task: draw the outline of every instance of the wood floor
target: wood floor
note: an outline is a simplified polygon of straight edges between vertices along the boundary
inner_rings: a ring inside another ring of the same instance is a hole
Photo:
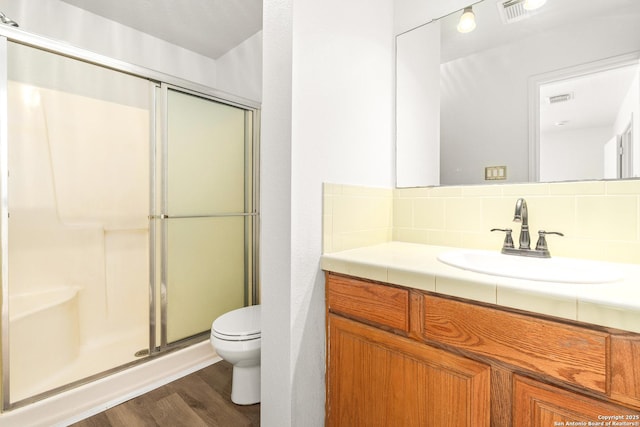
[[[149,426],[186,427],[258,427],[260,423],[260,404],[243,406],[233,404],[230,399],[232,366],[227,361],[221,361],[194,373],[77,423],[72,427],[145,427]]]

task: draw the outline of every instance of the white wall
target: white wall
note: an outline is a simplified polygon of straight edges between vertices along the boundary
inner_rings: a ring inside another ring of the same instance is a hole
[[[263,376],[262,426],[324,426],[324,277],[320,269],[322,210],[322,181],[393,187],[393,0],[367,0],[340,1],[283,0],[266,2],[264,6],[264,70],[262,156],[262,214]]]
[[[293,33],[292,0],[274,0],[263,4],[263,102],[261,136],[261,162],[260,173],[261,195],[260,207],[261,211],[261,244],[260,263],[262,316],[261,391],[261,425],[266,426],[291,426],[292,411],[291,360],[291,285],[292,281],[291,266],[291,193],[292,53]]]
[[[31,33],[66,42],[75,46],[116,59],[141,66],[214,88],[216,84],[216,62],[211,59],[91,13],[58,0],[0,0],[0,10],[20,25],[20,29]]]
[[[217,82],[215,87],[223,91],[255,101],[260,101],[262,96],[262,31],[259,31],[239,45],[216,60],[217,70]]]
[[[605,144],[611,137],[612,133],[611,127],[586,128],[549,132],[540,135],[540,181],[544,182],[589,179],[604,179],[604,163],[603,156]]]
[[[402,187],[440,185],[440,30],[440,21],[397,35],[396,43],[396,187]]]

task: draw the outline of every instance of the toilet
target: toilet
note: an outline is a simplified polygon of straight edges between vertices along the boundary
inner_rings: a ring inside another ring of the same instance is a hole
[[[233,365],[231,401],[239,405],[248,405],[260,402],[260,365],[261,343],[261,308],[259,304],[234,310],[226,313],[215,319],[212,325],[210,340],[213,347],[219,356]]]

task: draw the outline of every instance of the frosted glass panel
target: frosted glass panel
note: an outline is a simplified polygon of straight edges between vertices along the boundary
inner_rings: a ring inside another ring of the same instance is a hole
[[[165,219],[166,245],[166,310],[167,342],[171,343],[209,330],[214,319],[225,312],[243,306],[245,302],[246,270],[245,238],[247,216],[243,216],[247,208],[246,187],[247,166],[244,110],[199,97],[168,89],[168,133],[166,167],[166,213],[169,218]]]
[[[168,214],[172,216],[177,215],[203,215],[244,212],[245,206],[245,143],[244,110],[183,93],[169,90],[168,127],[169,144],[168,149]]]
[[[168,325],[167,340],[171,342],[200,333],[211,328],[212,321],[221,314],[236,308],[242,307],[244,303],[245,268],[244,263],[244,217],[173,219],[168,221],[168,257],[167,274],[168,278],[167,309]]]
[[[149,169],[150,85],[146,80],[24,46],[9,43],[8,118],[8,208],[8,249],[10,356],[10,398],[14,402],[136,360],[135,352],[149,347]]]

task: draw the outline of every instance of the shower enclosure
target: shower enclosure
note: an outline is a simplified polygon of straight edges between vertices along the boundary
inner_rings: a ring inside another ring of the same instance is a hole
[[[160,74],[32,37],[22,36],[15,39],[0,38],[0,154],[2,321],[2,385],[3,409],[20,406],[166,352],[208,338],[211,322],[221,313],[257,302],[257,145],[259,106]]]

